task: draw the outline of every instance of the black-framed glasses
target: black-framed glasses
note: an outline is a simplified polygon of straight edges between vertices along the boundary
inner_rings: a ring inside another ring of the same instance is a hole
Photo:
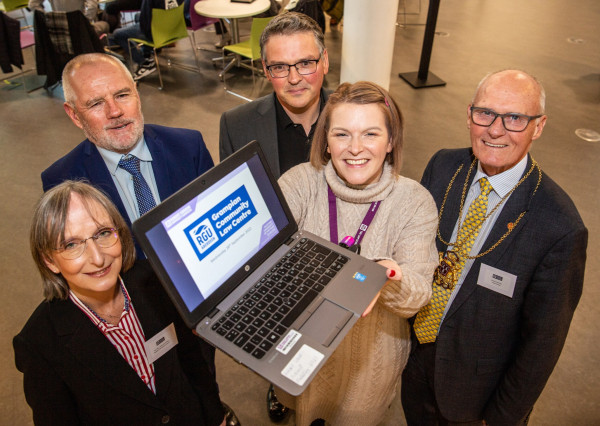
[[[300,75],[309,75],[315,73],[317,69],[317,65],[321,58],[320,56],[318,59],[308,59],[300,61],[294,64],[275,64],[266,66],[272,78],[284,78],[288,76],[290,72],[290,68],[293,66]]]
[[[116,244],[119,238],[117,230],[114,228],[102,228],[95,233],[95,234],[88,238],[80,240],[69,240],[61,243],[59,247],[54,249],[65,259],[72,260],[79,258],[84,253],[87,246],[87,241],[93,239],[99,248],[109,248]]]
[[[485,127],[490,127],[499,116],[501,119],[504,127],[507,131],[516,132],[521,132],[526,129],[531,120],[542,117],[543,115],[530,116],[518,113],[510,113],[500,114],[491,109],[473,106],[471,106],[470,109],[472,122],[477,125]]]

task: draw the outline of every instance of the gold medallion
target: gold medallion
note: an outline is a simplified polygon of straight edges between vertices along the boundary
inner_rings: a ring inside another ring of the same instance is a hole
[[[436,269],[434,276],[434,283],[446,289],[453,289],[456,279],[456,266],[459,262],[459,258],[456,252],[452,251],[446,252],[439,252],[439,265]]]

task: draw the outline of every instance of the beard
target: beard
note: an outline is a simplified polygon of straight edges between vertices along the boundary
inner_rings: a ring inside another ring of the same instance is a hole
[[[126,154],[132,150],[143,135],[144,125],[144,119],[140,108],[135,117],[127,118],[118,118],[113,120],[101,129],[93,129],[86,120],[81,120],[83,130],[85,135],[91,142],[100,147],[117,153]],[[126,125],[130,126],[125,134],[117,136],[110,135],[111,129]]]

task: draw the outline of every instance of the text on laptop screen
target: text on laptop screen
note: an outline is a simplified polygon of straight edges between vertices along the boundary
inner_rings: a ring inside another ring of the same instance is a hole
[[[189,310],[192,311],[221,285],[238,269],[273,238],[288,222],[284,212],[271,185],[261,185],[269,179],[259,159],[255,156],[232,171],[209,188],[183,205],[148,232],[147,236]]]

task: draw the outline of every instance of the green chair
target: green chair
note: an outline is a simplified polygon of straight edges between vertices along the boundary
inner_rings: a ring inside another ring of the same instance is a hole
[[[131,56],[131,41],[139,45],[146,45],[153,48],[154,56],[158,71],[160,84],[159,90],[163,90],[163,83],[156,50],[182,39],[188,38],[195,56],[197,70],[199,69],[196,51],[187,30],[183,12],[184,5],[183,4],[176,8],[166,10],[153,8],[152,13],[151,30],[153,41],[149,41],[135,38],[128,39],[130,58]]]
[[[249,59],[249,65],[242,62],[238,65],[251,69],[253,81],[253,91],[255,87],[255,71],[262,72],[262,67],[256,68],[254,65],[254,61],[261,59],[260,44],[260,37],[264,29],[273,17],[268,17],[266,18],[253,18],[251,28],[250,39],[242,42],[231,45],[228,45],[223,48],[223,65],[225,62],[225,55],[226,51],[247,59]],[[232,94],[246,100],[252,100],[227,89],[225,76],[226,72],[222,72],[222,76],[225,87],[228,93]]]
[[[28,24],[24,9],[28,7],[28,0],[3,0],[2,2],[4,9],[4,11],[9,12],[19,10],[22,14],[22,18],[25,22],[25,25],[28,26]]]

